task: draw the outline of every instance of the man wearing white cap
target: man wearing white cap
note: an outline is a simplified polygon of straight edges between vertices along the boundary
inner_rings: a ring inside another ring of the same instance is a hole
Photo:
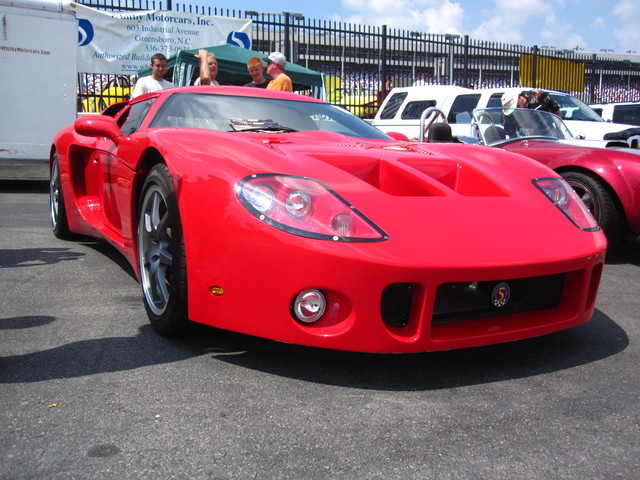
[[[286,63],[286,57],[280,52],[272,52],[265,60],[267,63],[267,72],[273,79],[268,84],[267,89],[291,92],[293,91],[292,84],[290,77],[285,74],[284,71]]]

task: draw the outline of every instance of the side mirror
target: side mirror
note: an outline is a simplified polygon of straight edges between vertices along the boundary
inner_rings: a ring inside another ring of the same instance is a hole
[[[74,123],[74,130],[80,135],[98,138],[107,138],[117,143],[119,138],[123,136],[122,132],[116,122],[112,117],[101,115],[83,115],[76,119]]]
[[[395,140],[402,141],[408,141],[409,139],[405,134],[398,132],[386,132],[386,134]]]

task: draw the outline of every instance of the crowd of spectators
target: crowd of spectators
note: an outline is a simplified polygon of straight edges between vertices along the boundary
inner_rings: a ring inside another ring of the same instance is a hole
[[[631,102],[640,102],[640,83],[637,83],[632,86],[628,85],[605,85],[593,89],[593,95],[595,100],[590,103],[608,103]]]
[[[379,71],[365,68],[359,69],[352,68],[336,70],[332,69],[324,69],[316,67],[316,69],[328,75],[341,78],[344,91],[350,94],[366,96],[378,94],[381,89],[382,77]],[[590,87],[584,92],[569,92],[589,103],[640,102],[640,82],[631,83],[627,82],[603,82],[602,86]],[[394,75],[390,75],[386,90],[393,86],[410,86],[417,83],[427,85],[449,84],[448,79],[431,75],[417,74],[412,71],[405,74],[401,73]],[[79,93],[86,95],[100,94],[117,76],[101,74],[89,74],[85,73],[80,75],[80,86]],[[464,80],[460,75],[455,78],[454,84],[464,86],[475,89],[480,88],[503,88],[520,85],[498,75],[486,75],[482,78],[472,80],[465,85]]]
[[[640,81],[632,83],[624,82],[603,82],[602,86],[589,87],[583,92],[568,92],[589,103],[640,102]],[[342,79],[342,89],[354,95],[364,95],[378,92],[381,88],[381,81],[382,77],[379,71],[355,70],[326,70],[318,69],[329,76],[335,76]],[[456,76],[454,84],[474,89],[485,88],[499,88],[518,87],[529,88],[528,84],[524,86],[500,75],[485,75],[484,77],[465,82],[463,76]],[[428,74],[414,75],[413,72],[405,74],[397,72],[395,76],[391,75],[393,86],[430,85],[448,84],[448,78]]]

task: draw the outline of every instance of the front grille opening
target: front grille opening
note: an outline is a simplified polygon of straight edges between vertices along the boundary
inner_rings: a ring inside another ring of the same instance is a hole
[[[587,306],[586,310],[589,310],[594,307],[596,300],[598,289],[600,283],[603,270],[603,264],[601,263],[594,267],[591,277],[589,287],[589,291],[586,306]]]
[[[399,328],[406,327],[409,323],[414,292],[412,284],[408,283],[397,283],[387,286],[384,290],[381,299],[381,315],[385,324],[389,326]]]
[[[565,279],[565,273],[545,276],[495,281],[449,283],[440,285],[437,290],[432,324],[437,325],[504,315],[521,313],[551,309],[558,307],[561,301]],[[509,291],[508,301],[503,305],[497,306],[494,302],[494,289],[501,284],[507,284]]]

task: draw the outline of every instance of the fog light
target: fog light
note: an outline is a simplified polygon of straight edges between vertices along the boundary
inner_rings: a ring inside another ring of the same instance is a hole
[[[323,294],[318,290],[313,289],[301,292],[295,299],[292,306],[293,313],[298,321],[305,323],[313,323],[319,320],[325,312],[326,306],[326,300]]]

